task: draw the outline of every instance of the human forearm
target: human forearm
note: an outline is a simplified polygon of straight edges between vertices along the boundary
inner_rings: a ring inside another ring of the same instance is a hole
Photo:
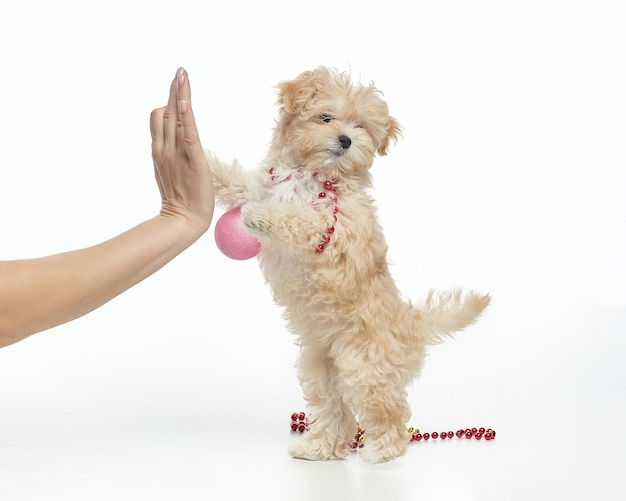
[[[35,333],[77,318],[95,309],[141,281],[162,267],[195,241],[203,232],[178,216],[159,215],[112,239],[91,247],[41,258],[16,261],[0,262],[0,347],[16,342]]]

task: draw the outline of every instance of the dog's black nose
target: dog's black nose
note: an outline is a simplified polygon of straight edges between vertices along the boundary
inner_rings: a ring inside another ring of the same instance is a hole
[[[351,140],[348,136],[344,135],[340,135],[338,138],[338,140],[341,146],[344,150],[349,148],[351,144]]]

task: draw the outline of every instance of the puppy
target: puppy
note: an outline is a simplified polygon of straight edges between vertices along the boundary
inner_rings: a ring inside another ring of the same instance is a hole
[[[277,304],[284,307],[285,317],[300,347],[298,374],[311,423],[309,430],[291,443],[289,451],[293,457],[311,460],[329,460],[345,458],[359,425],[366,430],[364,448],[360,449],[363,459],[371,463],[388,461],[404,454],[411,439],[406,427],[410,415],[406,387],[420,373],[427,346],[473,323],[490,301],[489,296],[470,292],[463,298],[459,290],[437,294],[431,292],[420,306],[403,301],[389,271],[386,259],[387,248],[371,196],[366,192],[371,186],[370,168],[376,155],[384,155],[401,134],[397,121],[389,115],[388,106],[375,86],[353,83],[348,75],[321,67],[278,85],[279,114],[267,158],[259,169],[245,172],[236,161],[229,166],[206,152],[214,178],[217,203],[228,209],[241,207],[242,223],[261,240],[259,262]]]

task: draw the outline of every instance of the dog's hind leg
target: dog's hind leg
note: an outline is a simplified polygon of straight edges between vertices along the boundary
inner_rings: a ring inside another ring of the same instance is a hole
[[[360,426],[365,430],[364,437],[364,447],[359,450],[359,455],[368,463],[380,463],[394,459],[406,453],[411,438],[406,426],[411,414],[404,389],[389,381],[386,377],[378,378],[379,374],[375,376],[379,381],[371,380],[366,373],[373,371],[366,369],[360,371],[365,378],[360,381],[352,395],[352,406],[358,416]]]
[[[301,357],[298,365],[299,371],[299,376],[310,419],[309,429],[300,437],[292,441],[288,449],[290,454],[295,458],[311,460],[332,460],[345,458],[348,452],[348,443],[355,435],[357,431],[357,424],[354,416],[335,387],[336,369],[332,361],[328,359],[321,347],[308,345],[301,348]]]

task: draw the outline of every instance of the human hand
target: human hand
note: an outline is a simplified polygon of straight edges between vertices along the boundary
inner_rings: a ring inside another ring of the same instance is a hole
[[[150,126],[152,141],[152,154],[155,170],[155,175],[162,199],[161,216],[179,218],[189,223],[199,236],[209,228],[214,210],[214,192],[211,172],[200,142],[191,105],[188,73],[181,67],[172,82],[167,106],[155,110],[151,113]]]

